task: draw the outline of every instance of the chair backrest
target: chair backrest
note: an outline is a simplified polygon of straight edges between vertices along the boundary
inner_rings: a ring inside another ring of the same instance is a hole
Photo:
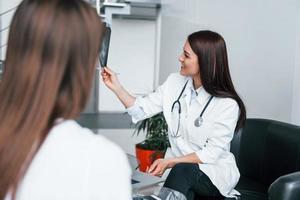
[[[236,134],[231,144],[231,150],[234,154],[236,158],[238,167],[242,176],[244,176],[268,185],[282,175],[300,170],[300,127],[290,124],[272,120],[264,119],[247,119],[246,124],[242,131]]]

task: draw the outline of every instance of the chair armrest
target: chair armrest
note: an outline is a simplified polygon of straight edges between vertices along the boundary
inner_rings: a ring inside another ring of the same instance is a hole
[[[289,173],[291,174],[284,175],[275,180],[270,186],[268,190],[268,194],[269,200],[299,200],[300,194],[300,170],[299,172]]]

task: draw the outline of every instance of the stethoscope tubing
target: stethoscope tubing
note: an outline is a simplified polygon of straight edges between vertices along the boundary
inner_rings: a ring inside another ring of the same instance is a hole
[[[171,108],[171,112],[173,112],[175,105],[178,104],[178,109],[179,117],[178,121],[179,119],[177,130],[175,135],[173,135],[174,138],[178,138],[179,137],[178,135],[180,124],[181,107],[180,99],[182,95],[186,88],[187,84],[189,80],[185,83],[185,84],[180,93],[178,97],[173,103]],[[202,123],[203,119],[203,117],[202,117],[205,111],[209,105],[213,98],[213,96],[211,96],[206,104],[202,110],[199,116],[195,119],[194,124],[196,127],[200,127]]]

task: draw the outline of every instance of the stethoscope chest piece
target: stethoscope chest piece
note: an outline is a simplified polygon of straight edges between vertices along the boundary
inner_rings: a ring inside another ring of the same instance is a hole
[[[203,122],[203,118],[201,117],[199,117],[195,119],[194,123],[195,127],[200,127],[201,126]]]

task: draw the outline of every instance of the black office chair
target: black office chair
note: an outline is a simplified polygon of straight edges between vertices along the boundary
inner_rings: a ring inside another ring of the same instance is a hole
[[[300,200],[300,127],[290,124],[272,120],[264,119],[247,119],[246,124],[242,131],[236,134],[231,144],[231,152],[235,155],[238,167],[241,173],[241,177],[237,185],[236,189],[242,194],[240,200]]]

